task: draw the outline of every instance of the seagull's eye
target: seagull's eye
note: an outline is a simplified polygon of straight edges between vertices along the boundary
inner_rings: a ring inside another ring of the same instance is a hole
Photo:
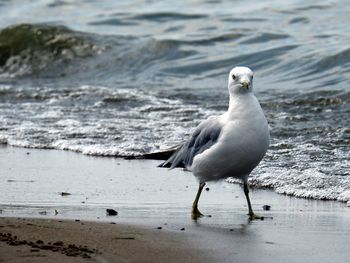
[[[233,73],[232,75],[232,79],[235,80],[236,78],[236,77]]]

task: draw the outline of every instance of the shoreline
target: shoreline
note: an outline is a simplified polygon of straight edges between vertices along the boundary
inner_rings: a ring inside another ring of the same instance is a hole
[[[257,214],[265,217],[265,220],[248,221],[245,198],[241,186],[223,182],[208,184],[208,191],[204,191],[199,206],[202,213],[212,216],[200,218],[196,223],[190,219],[190,209],[197,187],[197,183],[192,175],[181,170],[169,170],[156,167],[159,161],[147,160],[128,160],[113,158],[92,157],[65,151],[27,149],[0,146],[0,164],[2,168],[0,172],[0,233],[13,237],[17,235],[17,240],[29,242],[44,241],[38,248],[27,245],[9,245],[10,240],[0,241],[0,262],[175,262],[304,262],[345,262],[350,255],[346,245],[350,242],[350,208],[340,202],[303,199],[278,194],[270,190],[251,189],[252,206]],[[83,258],[84,245],[90,251],[97,249],[100,253],[88,253],[92,258]],[[106,216],[106,208],[116,209],[118,216]],[[77,256],[69,256],[61,251],[69,251],[69,243]],[[63,248],[49,248],[57,241],[63,241]],[[268,212],[263,209],[264,204],[272,207]],[[127,233],[134,233],[130,237]]]

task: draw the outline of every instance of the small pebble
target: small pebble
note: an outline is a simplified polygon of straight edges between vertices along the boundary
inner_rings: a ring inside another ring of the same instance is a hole
[[[179,230],[184,231],[185,231],[185,228],[182,228]]]
[[[160,230],[163,228],[160,226],[158,227],[156,228]]]
[[[113,216],[118,215],[118,212],[116,210],[112,209],[106,209],[106,214],[109,216]]]
[[[263,210],[268,211],[272,208],[271,207],[270,205],[264,205],[263,208]]]

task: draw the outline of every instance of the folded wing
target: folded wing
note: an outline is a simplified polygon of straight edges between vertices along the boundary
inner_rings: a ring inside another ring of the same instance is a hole
[[[173,155],[166,161],[159,166],[164,167],[170,167],[170,169],[177,167],[185,167],[187,168],[191,166],[194,158],[196,155],[201,153],[208,149],[216,143],[221,133],[222,127],[221,123],[218,121],[218,117],[211,117],[205,121],[200,124],[195,130],[190,139],[177,149]]]

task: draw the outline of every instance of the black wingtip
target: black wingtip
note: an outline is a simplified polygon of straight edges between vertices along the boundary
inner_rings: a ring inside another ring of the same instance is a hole
[[[171,167],[171,163],[168,162],[164,162],[160,164],[156,167],[165,168],[170,168]]]
[[[176,150],[172,149],[170,150],[159,152],[149,153],[138,157],[138,159],[144,159],[161,160],[167,160],[172,156],[175,151]]]

